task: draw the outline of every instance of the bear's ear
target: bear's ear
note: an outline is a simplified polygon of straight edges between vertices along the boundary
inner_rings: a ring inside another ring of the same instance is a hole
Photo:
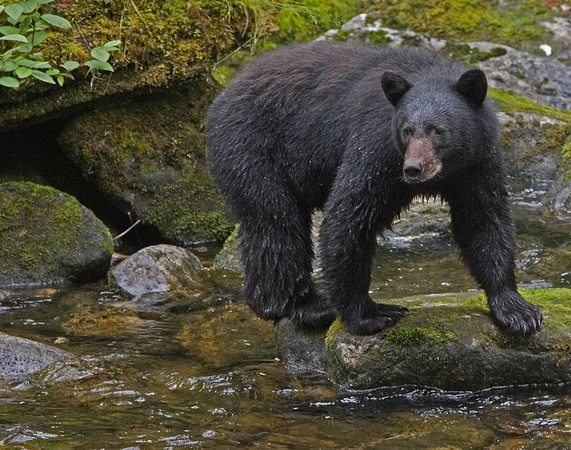
[[[392,105],[396,106],[401,99],[408,90],[412,87],[410,83],[405,79],[401,76],[391,71],[385,71],[381,77],[381,85],[384,93],[387,98]]]
[[[456,88],[458,92],[469,100],[476,104],[480,104],[485,100],[487,92],[487,80],[483,71],[479,69],[470,69],[462,74],[457,83]]]

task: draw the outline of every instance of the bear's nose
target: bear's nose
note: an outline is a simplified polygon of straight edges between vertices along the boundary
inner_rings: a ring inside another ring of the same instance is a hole
[[[404,166],[403,169],[404,176],[407,181],[411,181],[413,182],[418,180],[421,176],[424,170],[423,166],[420,162],[416,161],[407,161]]]

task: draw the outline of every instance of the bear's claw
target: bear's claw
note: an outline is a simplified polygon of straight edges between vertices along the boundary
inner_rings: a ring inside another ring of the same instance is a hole
[[[369,335],[377,333],[396,324],[400,318],[404,316],[408,310],[406,307],[399,305],[389,305],[376,303],[372,301],[366,303],[362,309],[360,314],[357,319],[353,318],[343,319],[345,328],[349,333],[357,335]]]
[[[540,329],[542,321],[542,314],[540,308],[528,302],[517,292],[505,292],[489,298],[489,303],[492,317],[496,323],[510,334],[523,336],[532,334]]]
[[[306,331],[313,332],[319,332],[326,331],[337,317],[337,311],[328,303],[326,299],[317,294],[313,301],[307,302],[293,309],[293,313],[291,315],[291,320],[299,327]]]

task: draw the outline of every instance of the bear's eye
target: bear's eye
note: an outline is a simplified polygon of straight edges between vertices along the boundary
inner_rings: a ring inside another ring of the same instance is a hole
[[[413,134],[413,130],[410,128],[404,128],[402,132],[403,136],[408,137],[412,136]]]
[[[445,129],[437,127],[434,127],[432,131],[434,134],[440,136],[444,134],[445,133]]]

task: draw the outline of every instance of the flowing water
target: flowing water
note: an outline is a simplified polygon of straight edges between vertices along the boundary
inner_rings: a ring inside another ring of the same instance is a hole
[[[122,300],[100,283],[71,289],[14,293],[0,301],[0,331],[58,346],[80,357],[81,362],[54,365],[26,379],[0,381],[0,445],[7,448],[41,449],[94,448],[230,448],[235,446],[266,448],[432,448],[571,449],[571,386],[492,389],[478,392],[446,392],[431,388],[407,386],[362,392],[342,391],[319,374],[287,374],[280,363],[273,336],[272,325],[255,319],[235,292],[215,287],[207,296],[207,309],[185,308],[138,307]],[[458,259],[452,240],[442,223],[441,205],[419,205],[414,210],[431,209],[430,218],[421,233],[402,235],[399,230],[414,221],[414,212],[379,242],[371,290],[373,298],[395,298],[417,294],[464,291],[477,288]],[[512,196],[518,229],[518,280],[525,285],[571,287],[569,218],[545,214],[541,205],[542,185],[531,188],[514,187]]]

